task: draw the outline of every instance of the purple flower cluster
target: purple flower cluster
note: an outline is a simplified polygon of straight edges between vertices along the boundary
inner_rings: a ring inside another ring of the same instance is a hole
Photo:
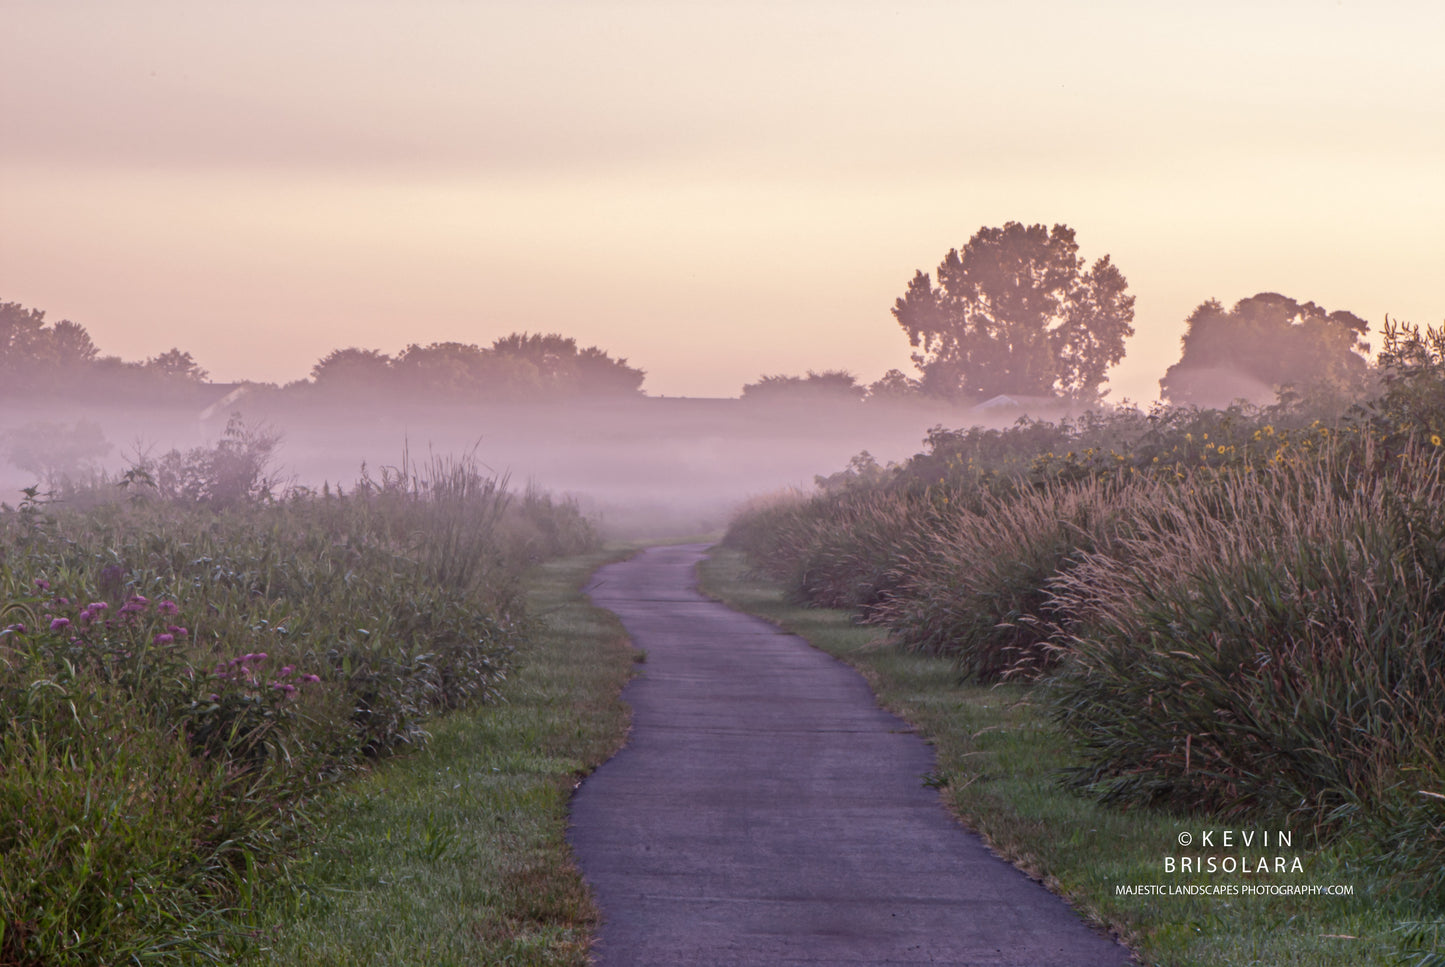
[[[216,678],[231,679],[253,683],[257,683],[259,667],[269,656],[263,652],[246,654],[217,664],[215,671]],[[309,684],[321,683],[320,677],[314,674],[306,673],[298,676],[294,666],[286,665],[277,672],[275,677],[269,684],[271,689],[289,697],[297,692],[299,687],[296,683]]]

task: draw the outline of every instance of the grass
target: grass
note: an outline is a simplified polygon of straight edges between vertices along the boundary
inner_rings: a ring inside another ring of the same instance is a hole
[[[849,612],[801,607],[786,602],[782,586],[752,573],[740,552],[719,548],[700,568],[704,591],[740,609],[767,618],[861,670],[884,705],[915,725],[937,750],[937,771],[930,779],[963,822],[980,833],[995,851],[1064,896],[1082,915],[1115,931],[1146,963],[1164,966],[1424,964],[1432,962],[1427,931],[1410,931],[1402,925],[1424,919],[1409,892],[1372,876],[1353,860],[1347,842],[1325,850],[1303,842],[1302,830],[1285,853],[1302,859],[1302,874],[1252,879],[1238,875],[1192,876],[1164,872],[1165,856],[1238,855],[1239,850],[1183,850],[1176,844],[1180,832],[1223,831],[1219,823],[1208,819],[1147,809],[1123,810],[1075,795],[1062,787],[1058,776],[1070,763],[1069,746],[1028,686],[962,684],[953,660],[894,648],[882,641],[880,629],[859,626]],[[1261,896],[1115,895],[1119,885],[1138,884],[1237,886],[1257,882],[1351,886],[1352,896]],[[1235,829],[1254,828],[1241,820]]]
[[[585,965],[597,913],[564,839],[570,795],[581,778],[617,750],[625,735],[629,715],[617,695],[633,669],[635,656],[613,616],[590,606],[578,591],[590,572],[622,554],[615,548],[538,566],[525,579],[528,612],[541,618],[538,631],[518,653],[501,702],[455,713],[436,722],[425,750],[386,762],[373,773],[344,787],[327,805],[304,877],[308,897],[297,904],[273,904],[257,921],[252,964],[322,965]]]

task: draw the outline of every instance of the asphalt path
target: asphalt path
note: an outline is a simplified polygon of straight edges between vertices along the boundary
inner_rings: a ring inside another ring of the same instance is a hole
[[[595,891],[604,919],[593,956],[604,967],[721,967],[725,965],[975,965],[1033,967],[1112,967],[1132,962],[1126,949],[1086,925],[1064,902],[1000,859],[953,819],[921,778],[935,768],[932,751],[903,721],[880,709],[859,673],[763,620],[736,612],[697,593],[693,571],[707,545],[660,547],[597,571],[587,589],[594,603],[617,614],[646,660],[622,696],[633,708],[633,726],[626,747],[585,781],[573,800],[570,838],[584,875]]]

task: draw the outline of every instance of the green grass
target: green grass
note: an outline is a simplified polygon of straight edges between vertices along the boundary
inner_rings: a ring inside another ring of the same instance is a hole
[[[1065,897],[1081,914],[1115,931],[1148,963],[1169,967],[1232,965],[1340,965],[1426,963],[1428,944],[1411,942],[1397,924],[1425,918],[1407,892],[1375,879],[1353,864],[1346,844],[1327,851],[1302,843],[1306,831],[1297,831],[1294,848],[1283,852],[1302,857],[1304,873],[1266,882],[1352,885],[1354,896],[1259,897],[1255,896],[1115,896],[1121,884],[1241,884],[1265,881],[1230,875],[1192,877],[1164,872],[1164,857],[1211,852],[1179,849],[1179,832],[1223,829],[1211,820],[1140,809],[1124,811],[1076,796],[1059,785],[1058,774],[1069,763],[1068,746],[1026,686],[962,684],[951,660],[899,650],[880,641],[880,629],[857,626],[849,612],[799,607],[786,602],[781,587],[749,571],[740,552],[718,548],[700,568],[704,590],[735,607],[773,621],[861,670],[884,705],[916,726],[935,747],[939,761],[935,777],[952,809],[1000,854]]]
[[[297,905],[268,907],[258,919],[253,964],[346,965],[584,965],[597,914],[590,895],[572,863],[564,836],[570,795],[582,777],[615,752],[625,737],[629,713],[617,697],[636,659],[614,617],[587,604],[578,589],[595,567],[622,554],[615,549],[541,565],[526,578],[528,612],[542,625],[516,656],[517,668],[502,688],[502,701],[444,717],[429,726],[433,738],[423,751],[385,762],[370,775],[346,786],[328,803],[304,878],[310,897]]]

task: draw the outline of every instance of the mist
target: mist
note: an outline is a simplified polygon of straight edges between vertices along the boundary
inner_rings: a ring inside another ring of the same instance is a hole
[[[83,403],[10,401],[0,417],[0,499],[12,504],[23,487],[104,472],[113,478],[145,457],[217,443],[233,418],[251,429],[270,429],[280,436],[272,472],[283,486],[350,488],[364,472],[373,475],[428,454],[473,454],[480,464],[518,489],[528,486],[575,498],[607,535],[626,539],[717,532],[737,506],[751,497],[789,487],[812,489],[815,475],[838,470],[864,449],[883,464],[917,453],[930,426],[972,423],[966,409],[940,402],[885,403],[827,399],[761,401],[721,398],[634,397],[462,404],[357,398],[304,400],[259,394],[222,406],[105,406]]]

